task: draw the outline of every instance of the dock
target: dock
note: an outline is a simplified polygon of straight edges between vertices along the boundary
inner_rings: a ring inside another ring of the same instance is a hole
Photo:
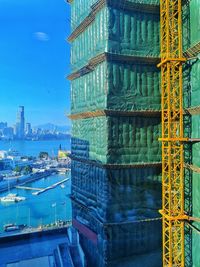
[[[45,188],[37,188],[25,186],[17,186],[14,188],[20,189],[31,190],[35,191],[42,190]]]
[[[63,179],[63,180],[56,183],[46,188],[40,190],[36,192],[31,193],[34,195],[38,195],[43,193],[47,191],[55,188],[61,184],[69,180],[71,178],[65,178],[67,179]]]

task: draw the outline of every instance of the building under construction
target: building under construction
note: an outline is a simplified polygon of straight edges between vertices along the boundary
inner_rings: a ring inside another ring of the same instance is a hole
[[[71,73],[68,77],[71,81],[71,118],[73,122],[72,155],[72,186],[73,226],[78,230],[80,245],[86,258],[87,266],[92,267],[133,267],[179,267],[190,266],[200,267],[200,222],[200,154],[199,150],[200,124],[200,65],[198,56],[200,52],[200,1],[162,0],[68,0],[71,5],[71,24],[72,32],[68,39],[71,43]]]

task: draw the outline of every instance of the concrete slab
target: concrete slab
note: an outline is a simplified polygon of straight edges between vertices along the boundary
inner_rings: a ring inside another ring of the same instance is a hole
[[[42,258],[48,257],[53,255],[53,252],[57,247],[60,244],[67,242],[67,233],[55,233],[55,234],[40,236],[36,237],[38,236],[31,237],[27,239],[23,239],[23,236],[21,236],[15,240],[4,241],[4,242],[0,241],[0,267],[4,267],[8,264],[21,262],[33,259]],[[44,264],[36,265],[34,262],[33,267],[40,266],[45,267],[45,265]],[[24,265],[28,267],[32,265]]]
[[[26,266],[31,267],[50,267],[53,265],[50,265],[49,257],[39,257],[41,258],[37,258],[28,260],[21,261],[14,263],[7,264],[7,267],[28,267]]]

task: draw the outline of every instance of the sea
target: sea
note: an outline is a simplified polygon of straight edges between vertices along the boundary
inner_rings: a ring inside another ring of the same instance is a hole
[[[70,172],[65,175],[60,175],[56,174],[25,185],[28,187],[37,188],[45,188],[54,184],[59,181],[69,178],[64,184],[64,186],[59,186],[51,190],[49,190],[39,195],[33,195],[34,190],[20,189],[15,188],[10,190],[9,193],[15,193],[26,198],[26,200],[16,203],[7,204],[0,202],[0,232],[3,232],[3,227],[7,224],[26,224],[27,226],[36,227],[43,225],[52,224],[59,220],[71,220],[71,202],[69,197],[71,188],[71,175]],[[28,156],[38,156],[41,151],[48,152],[52,156],[57,155],[60,146],[61,144],[62,149],[70,150],[70,139],[66,140],[46,141],[20,141],[6,142],[0,141],[0,150],[4,150],[13,149],[19,151],[21,155]],[[0,198],[8,194],[8,192],[4,192],[0,194]]]
[[[55,140],[35,141],[0,141],[0,150],[10,150],[8,149],[17,150],[21,155],[26,156],[33,156],[37,157],[38,156],[40,152],[48,152],[50,156],[54,157],[55,156],[57,155],[60,145],[63,150],[70,150],[71,143],[70,142],[70,137],[69,137],[64,140]]]
[[[3,232],[3,226],[7,224],[25,224],[32,227],[38,227],[42,225],[53,224],[57,221],[60,220],[66,221],[71,219],[71,203],[69,198],[71,181],[70,178],[70,173],[68,174],[69,180],[64,183],[65,187],[59,186],[51,190],[49,190],[39,195],[35,195],[31,194],[36,190],[15,189],[11,189],[9,193],[15,193],[22,197],[26,198],[27,200],[16,203],[0,203],[0,231]],[[38,188],[45,188],[67,178],[66,176],[62,175],[53,175],[31,183],[26,184],[27,187]],[[8,194],[8,192],[4,192],[0,194],[0,198]]]

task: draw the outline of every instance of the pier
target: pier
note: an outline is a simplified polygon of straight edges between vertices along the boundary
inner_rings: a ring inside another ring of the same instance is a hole
[[[42,190],[45,188],[38,188],[23,186],[17,186],[14,188],[20,189],[31,190],[35,191]]]
[[[49,190],[53,189],[63,183],[69,180],[69,178],[67,178],[54,184],[46,188],[38,190],[40,191],[35,192],[31,193],[34,195],[38,195],[43,193]]]
[[[10,189],[15,188],[18,186],[24,186],[28,183],[30,183],[52,175],[54,171],[52,170],[46,170],[43,172],[38,172],[28,175],[18,177],[18,179],[12,179],[9,183],[9,185]],[[0,192],[8,191],[8,182],[6,181],[2,181],[0,185]],[[31,190],[29,186],[29,189],[27,186],[27,191],[28,190]],[[38,190],[41,190],[41,188],[38,188]],[[26,188],[22,188],[25,189],[26,189]]]

